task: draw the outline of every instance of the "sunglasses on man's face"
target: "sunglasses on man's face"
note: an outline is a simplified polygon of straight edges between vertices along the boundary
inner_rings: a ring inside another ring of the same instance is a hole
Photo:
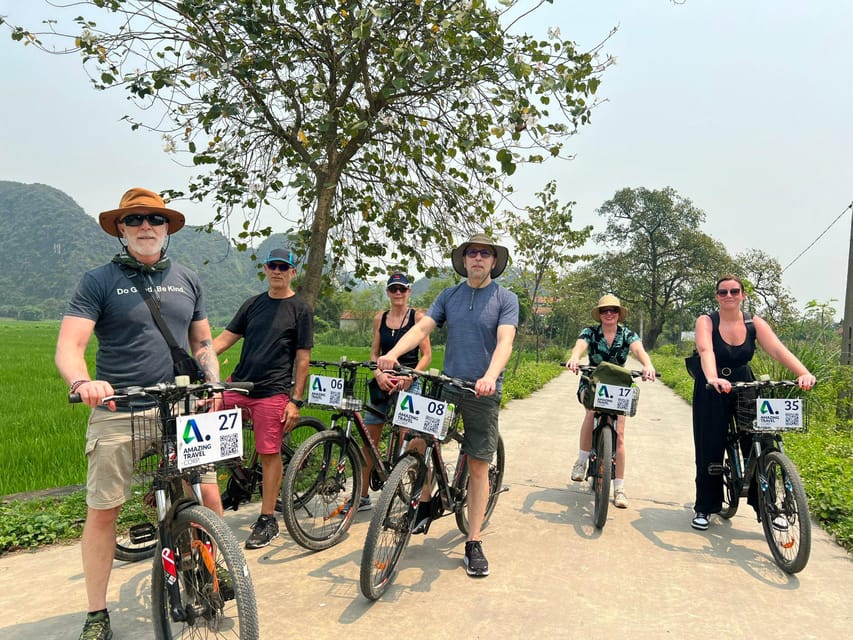
[[[126,226],[135,227],[141,226],[145,220],[152,226],[161,226],[168,222],[168,218],[164,215],[150,213],[152,214],[131,214],[124,217],[120,222]]]
[[[619,312],[619,308],[609,307],[605,307],[607,308],[602,308],[599,310],[600,314],[618,314]]]
[[[491,257],[493,254],[491,250],[485,249],[467,249],[465,254],[469,257],[473,258],[479,256],[486,258]]]
[[[731,288],[729,289],[718,289],[716,293],[721,297],[726,297],[727,295],[736,296],[741,293],[741,288]]]
[[[407,287],[396,285],[398,286],[391,286],[387,288],[388,293],[402,294],[409,290],[408,289]]]
[[[271,271],[276,271],[276,270],[284,272],[288,271],[293,267],[289,264],[284,262],[272,262],[270,263],[266,263],[266,267]]]

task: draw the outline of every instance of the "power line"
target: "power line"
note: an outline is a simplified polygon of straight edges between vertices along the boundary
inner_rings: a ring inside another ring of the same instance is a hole
[[[824,236],[832,227],[848,210],[853,209],[853,202],[850,203],[829,225],[824,231],[820,233],[814,241],[813,241],[799,254],[787,265],[781,270],[782,273],[790,267]]]

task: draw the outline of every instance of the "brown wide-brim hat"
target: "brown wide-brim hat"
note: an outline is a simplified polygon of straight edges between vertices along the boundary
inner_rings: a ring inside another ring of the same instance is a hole
[[[464,264],[464,258],[465,252],[470,245],[484,245],[492,247],[494,249],[496,256],[495,264],[490,273],[492,279],[499,277],[504,271],[507,266],[509,258],[508,248],[497,244],[490,238],[484,234],[475,234],[466,241],[454,249],[451,254],[453,269],[460,275],[464,277],[468,276],[467,270]]]
[[[596,322],[601,322],[600,308],[605,307],[619,307],[619,322],[624,322],[627,316],[627,308],[622,305],[618,297],[608,293],[600,298],[597,305],[592,310],[592,316]]]
[[[169,226],[168,231],[170,235],[180,230],[185,224],[185,218],[183,214],[175,210],[167,208],[161,196],[153,191],[141,188],[132,188],[122,196],[119,208],[99,213],[99,223],[103,230],[112,236],[119,237],[117,222],[126,215],[134,213],[157,213],[167,217]]]

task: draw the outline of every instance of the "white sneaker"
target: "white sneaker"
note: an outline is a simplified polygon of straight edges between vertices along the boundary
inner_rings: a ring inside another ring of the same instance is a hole
[[[614,491],[614,506],[624,509],[628,507],[628,502],[625,493],[623,489],[619,489]]]
[[[772,521],[772,527],[778,531],[783,532],[787,531],[789,527],[789,523],[787,519],[784,515],[777,515]]]
[[[578,459],[575,463],[572,469],[571,474],[571,480],[576,482],[580,482],[584,480],[586,476],[588,467],[588,461],[583,461]]]

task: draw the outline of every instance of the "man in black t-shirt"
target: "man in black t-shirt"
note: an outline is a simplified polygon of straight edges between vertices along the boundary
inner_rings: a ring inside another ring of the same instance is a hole
[[[243,337],[243,344],[240,359],[231,377],[232,381],[249,381],[255,384],[248,398],[228,391],[224,395],[225,408],[239,406],[250,410],[254,426],[256,449],[260,456],[263,470],[262,501],[261,512],[245,545],[248,550],[266,547],[279,533],[274,509],[283,474],[280,452],[283,435],[294,428],[299,418],[313,340],[313,312],[309,305],[292,290],[291,283],[296,272],[295,259],[289,250],[279,248],[271,251],[264,263],[264,271],[269,284],[268,291],[252,297],[245,301],[227,327],[213,342],[217,354],[224,352]]]

